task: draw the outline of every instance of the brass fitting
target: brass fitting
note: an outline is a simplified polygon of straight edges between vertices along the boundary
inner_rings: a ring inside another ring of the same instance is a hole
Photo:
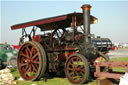
[[[86,4],[81,7],[83,10],[90,10],[91,8],[92,7],[88,4]]]

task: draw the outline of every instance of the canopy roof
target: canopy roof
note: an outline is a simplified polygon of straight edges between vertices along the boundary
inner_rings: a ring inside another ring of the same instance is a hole
[[[74,16],[76,16],[77,23],[81,23],[78,25],[83,25],[83,13],[71,13],[67,14],[59,16],[47,18],[37,20],[23,23],[19,24],[18,24],[11,26],[11,29],[14,30],[28,27],[32,26],[36,26],[40,28],[42,31],[51,30],[58,28],[66,28],[71,26],[72,18]],[[93,24],[94,21],[98,19],[93,16],[89,16],[91,17],[90,23]]]

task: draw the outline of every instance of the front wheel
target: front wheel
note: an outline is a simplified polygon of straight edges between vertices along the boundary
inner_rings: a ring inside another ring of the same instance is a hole
[[[11,68],[17,67],[17,64],[16,59],[17,58],[13,57],[9,59],[7,63],[8,68],[9,67],[13,67]]]
[[[71,83],[76,84],[81,84],[87,81],[89,76],[89,65],[87,59],[82,55],[77,53],[75,54],[74,54],[70,56],[69,57],[66,62],[65,66],[66,68],[65,67],[65,72],[66,76]]]

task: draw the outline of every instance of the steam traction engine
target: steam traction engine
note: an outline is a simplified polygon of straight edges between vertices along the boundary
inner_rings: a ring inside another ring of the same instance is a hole
[[[90,34],[90,24],[94,24],[97,20],[95,17],[90,15],[90,10],[91,6],[89,5],[83,5],[82,7],[83,13],[72,13],[54,17],[28,22],[20,24],[13,25],[11,28],[13,30],[22,28],[22,36],[20,39],[20,48],[18,54],[17,60],[17,64],[19,72],[23,79],[28,80],[38,80],[42,77],[47,73],[60,72],[58,71],[65,70],[65,74],[68,79],[71,83],[78,84],[84,83],[84,82],[88,80],[88,78],[95,67],[93,66],[93,62],[99,59],[99,58],[103,58],[105,62],[106,61],[110,61],[108,57],[104,55],[110,50],[112,45],[111,41],[107,38],[101,38],[99,37],[95,38],[94,35]],[[29,26],[33,26],[32,31],[28,34],[26,31],[26,27],[31,27]],[[44,33],[40,34],[35,34],[38,27]],[[28,41],[25,42],[25,38],[28,38]]]

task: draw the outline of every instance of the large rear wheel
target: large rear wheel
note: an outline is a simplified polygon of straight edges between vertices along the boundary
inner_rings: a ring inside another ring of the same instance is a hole
[[[38,80],[44,75],[46,68],[46,62],[47,64],[46,56],[45,52],[43,48],[39,43],[32,41],[27,41],[29,42],[25,42],[21,47],[19,50],[17,60],[17,66],[20,74],[23,79],[27,80],[31,80],[35,81],[33,80]]]
[[[65,67],[66,65],[65,72],[66,76],[71,83],[76,84],[81,84],[88,80],[89,74],[89,65],[87,59],[82,55],[77,53],[75,54],[74,54],[70,56],[69,57],[66,62],[66,63]]]

